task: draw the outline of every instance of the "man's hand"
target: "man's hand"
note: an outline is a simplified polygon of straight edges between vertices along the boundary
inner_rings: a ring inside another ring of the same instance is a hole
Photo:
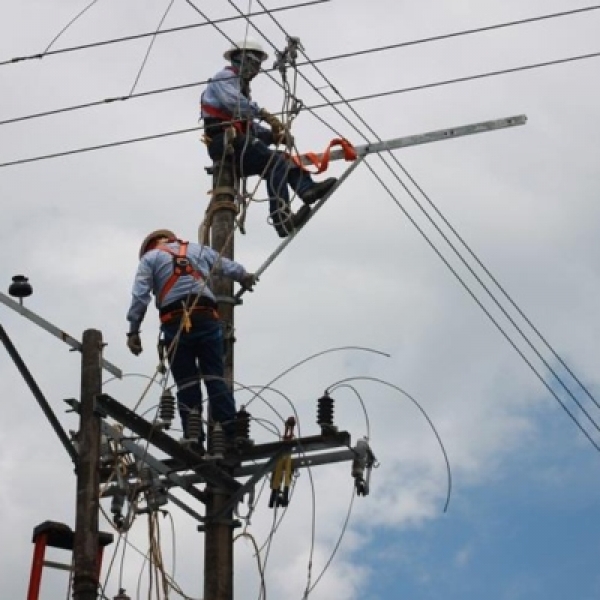
[[[286,147],[291,148],[295,145],[295,140],[292,134],[285,128],[278,132],[276,137],[274,133],[275,143],[278,144],[284,144]]]
[[[127,333],[127,346],[132,353],[137,356],[142,352],[142,345],[140,336],[138,332]]]
[[[284,129],[283,124],[279,118],[262,108],[259,114],[260,118],[270,125],[270,126],[273,131],[274,135],[276,131],[280,131]]]
[[[258,280],[258,277],[253,273],[247,273],[244,277],[240,283],[244,289],[251,292],[253,287]]]

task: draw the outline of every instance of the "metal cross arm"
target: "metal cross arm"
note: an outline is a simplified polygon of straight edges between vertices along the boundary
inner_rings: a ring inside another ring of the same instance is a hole
[[[527,122],[527,118],[524,114],[515,116],[433,131],[422,134],[413,135],[370,144],[361,145],[354,148],[357,158],[340,177],[335,185],[313,208],[309,216],[304,223],[284,240],[256,271],[255,273],[259,278],[270,265],[292,241],[303,227],[308,223],[327,200],[339,187],[368,154],[378,153],[434,142],[448,140],[464,136],[488,132],[523,125]],[[339,160],[345,158],[344,151],[341,149],[331,151],[329,160]],[[235,299],[239,300],[246,290],[242,288],[235,294]],[[308,165],[313,164],[307,158],[300,155],[302,163]]]
[[[191,450],[185,447],[168,435],[161,431],[153,424],[147,421],[108,395],[102,393],[96,397],[96,406],[100,412],[108,415],[170,456],[180,461],[200,475],[206,482],[221,487],[229,492],[236,492],[241,486],[235,479]]]
[[[515,116],[433,131],[425,133],[402,137],[376,143],[366,144],[353,147],[359,157],[412,146],[452,139],[463,136],[503,129],[526,124],[527,120],[526,114]],[[331,150],[329,160],[339,160],[345,158],[344,153],[342,149]],[[310,166],[312,162],[304,156],[300,155],[303,164]],[[323,157],[317,154],[318,158]]]
[[[82,343],[62,330],[4,294],[0,291],[0,302],[17,312],[70,346],[75,350],[81,352],[82,348]],[[122,370],[103,358],[101,360],[102,367],[116,377],[122,379],[123,375]]]

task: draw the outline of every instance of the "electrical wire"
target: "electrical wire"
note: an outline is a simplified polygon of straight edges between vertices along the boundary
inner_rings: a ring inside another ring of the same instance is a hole
[[[75,52],[110,45],[125,42],[137,40],[158,35],[174,33],[207,26],[212,25],[213,22],[203,22],[170,28],[159,31],[148,32],[96,42],[50,51],[50,46],[42,53],[36,53],[0,61],[0,66],[8,65],[30,60],[37,60],[66,53]],[[269,12],[282,12],[297,8],[302,8],[325,3],[332,0],[312,0],[291,5],[272,8]],[[213,23],[223,23],[237,20],[241,17],[235,16],[215,19]],[[254,17],[266,14],[265,12],[255,12],[248,16]]]
[[[549,364],[488,288],[465,260],[460,253],[427,212],[395,171],[382,155],[378,156],[421,210],[486,292],[492,299],[538,357],[551,372],[559,383],[596,429],[600,432],[600,427],[598,425],[556,372]],[[397,205],[440,257],[446,265],[475,300],[501,332],[540,379],[545,383],[538,372],[528,360],[508,335],[491,315],[456,271],[442,255],[430,239],[387,187],[373,169],[370,164],[366,163],[369,169],[391,196]],[[351,105],[345,100],[340,92],[318,67],[312,64],[316,71],[336,93],[352,112],[370,132],[380,141],[382,140]],[[550,390],[553,396],[582,432],[587,433],[574,416],[553,390]],[[434,206],[432,202],[425,194],[391,151],[388,151],[390,156],[427,199],[430,204]],[[278,22],[276,18],[270,15],[271,19],[289,39],[289,35]],[[359,133],[359,129],[346,117],[338,110],[336,111]],[[321,91],[305,77],[303,78],[322,96]],[[589,435],[585,435],[594,447],[598,447]],[[261,0],[257,0],[262,9],[266,9]],[[263,33],[254,25],[255,30],[265,37]],[[333,106],[332,102],[328,100],[326,105]],[[304,56],[310,61],[303,51]],[[546,388],[551,389],[547,384]]]
[[[410,92],[418,91],[457,83],[461,83],[501,75],[568,63],[587,59],[600,57],[600,52],[586,54],[499,70],[425,84],[358,96],[343,100],[335,100],[304,107],[305,111],[314,111],[324,108],[334,107],[341,104],[345,105]],[[44,160],[62,157],[141,142],[195,132],[202,130],[202,126],[192,127],[132,138],[91,146],[15,160],[0,163],[0,168],[32,163]],[[66,112],[64,108],[58,110],[1,121],[0,126],[18,120],[24,120],[61,112]],[[171,91],[200,85],[199,82],[166,88],[159,91]],[[76,108],[90,106],[118,100],[127,100],[128,96],[100,101],[86,105],[80,105]],[[155,90],[132,95],[132,98],[150,95],[158,92]],[[327,124],[324,119],[319,119],[323,123]]]
[[[345,378],[332,384],[327,390],[328,391],[341,384],[345,384],[352,381],[369,381],[378,383],[389,387],[397,391],[411,401],[418,409],[426,420],[433,432],[437,440],[443,455],[447,472],[447,484],[448,484],[446,500],[442,512],[446,512],[449,504],[452,487],[452,478],[450,464],[448,456],[440,436],[432,421],[420,403],[413,397],[397,385],[391,383],[376,377],[368,376],[358,376]]]
[[[138,83],[142,73],[146,65],[154,44],[156,40],[158,34],[173,5],[175,0],[170,0],[170,1],[160,20],[155,32],[151,39],[141,65],[137,73],[130,91],[128,95],[129,97],[133,94]]]
[[[465,30],[419,39],[329,56],[297,63],[298,67],[309,65],[314,66],[320,63],[366,55],[374,53],[427,43],[434,42],[517,25],[575,14],[581,12],[599,9],[600,5],[594,5],[572,11],[566,11],[544,15],[516,21],[511,21],[473,29]],[[162,93],[204,85],[208,82],[206,81],[197,82],[153,90],[142,94],[111,98],[51,111],[46,111],[28,116],[0,121],[0,125],[18,122],[26,119],[43,117],[70,111],[93,107],[116,101],[142,97],[148,94]],[[296,6],[270,9],[265,8],[263,12],[246,15],[240,11],[237,16],[229,18],[211,20],[194,5],[187,2],[208,21],[191,27],[212,25],[236,19],[268,14],[272,17],[272,13],[289,8],[293,8]],[[177,31],[185,28],[176,28],[172,30],[166,30],[118,39],[115,41],[120,41],[149,36],[154,36],[172,31]],[[0,66],[14,62],[16,58],[9,61],[0,62]],[[28,58],[39,58],[43,55],[34,55]],[[412,87],[402,91],[415,91]],[[453,83],[453,79],[441,84]],[[433,87],[440,84],[429,84]],[[111,42],[102,42],[99,44],[105,44]],[[219,33],[225,34],[219,29]],[[85,47],[93,47],[93,44]]]
[[[97,0],[93,0],[64,26],[59,32],[51,41],[43,52],[41,53],[40,58],[42,58],[47,55],[50,49],[54,44],[69,28],[73,24],[91,8],[99,1]]]

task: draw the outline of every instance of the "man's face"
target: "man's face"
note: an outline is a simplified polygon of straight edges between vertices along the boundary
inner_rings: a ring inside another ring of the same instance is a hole
[[[248,51],[241,54],[240,55],[238,60],[240,65],[240,73],[242,77],[247,80],[253,79],[260,71],[262,61],[262,57],[259,53],[252,51]]]

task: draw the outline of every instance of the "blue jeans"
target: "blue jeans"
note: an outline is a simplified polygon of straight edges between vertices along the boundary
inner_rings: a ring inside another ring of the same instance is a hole
[[[188,332],[182,331],[174,351],[170,355],[170,365],[172,374],[178,388],[177,397],[184,434],[187,438],[188,413],[195,408],[202,414],[202,393],[199,379],[203,378],[207,390],[210,410],[211,421],[221,423],[226,434],[231,437],[234,433],[235,402],[232,394],[223,379],[224,374],[223,357],[223,333],[220,321],[207,318],[199,320],[194,319],[193,328]],[[179,329],[179,321],[172,322],[161,326],[168,349]],[[204,431],[201,432],[200,441],[204,440]]]
[[[282,215],[279,211],[283,207],[285,211],[290,203],[288,185],[300,196],[315,185],[310,175],[306,173],[285,157],[284,153],[273,150],[262,141],[254,136],[246,136],[239,134],[232,141],[237,170],[240,176],[247,176],[260,175],[266,180],[267,190],[270,199],[269,208],[274,224],[280,224]],[[224,154],[224,135],[220,134],[213,137],[208,147],[209,156],[214,161],[222,161]]]

